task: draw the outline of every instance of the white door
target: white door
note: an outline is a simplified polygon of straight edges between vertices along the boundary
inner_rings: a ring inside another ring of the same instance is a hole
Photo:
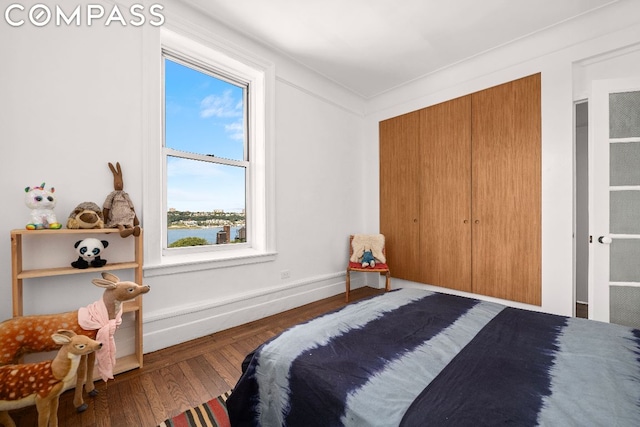
[[[590,127],[590,173],[589,184],[591,189],[590,206],[590,232],[593,240],[590,246],[589,317],[596,320],[627,325],[640,328],[640,78],[619,80],[602,80],[593,82],[591,99],[589,103]]]

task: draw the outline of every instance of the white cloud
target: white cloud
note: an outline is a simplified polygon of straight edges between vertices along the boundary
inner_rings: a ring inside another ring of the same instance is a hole
[[[233,99],[231,95],[231,91],[227,90],[221,96],[217,95],[209,95],[202,100],[200,106],[201,107],[200,114],[202,118],[218,117],[218,118],[241,117],[243,113],[242,108],[242,101],[239,102]]]
[[[229,134],[232,139],[237,140],[244,140],[244,124],[242,120],[238,120],[238,121],[225,125],[225,131]]]

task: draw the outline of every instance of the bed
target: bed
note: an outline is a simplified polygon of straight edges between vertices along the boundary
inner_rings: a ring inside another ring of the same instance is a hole
[[[243,373],[227,403],[232,426],[474,426],[507,424],[521,426],[547,425],[560,426],[640,426],[640,330],[616,325],[513,308],[491,302],[417,289],[400,289],[358,302],[289,329],[260,346],[244,360]]]

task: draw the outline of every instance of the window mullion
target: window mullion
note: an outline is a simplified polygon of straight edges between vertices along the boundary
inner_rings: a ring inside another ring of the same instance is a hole
[[[166,156],[178,157],[179,158],[197,160],[206,162],[223,164],[231,166],[248,167],[250,163],[247,161],[240,161],[236,160],[217,157],[213,155],[203,155],[195,153],[191,153],[173,149],[165,147],[164,152]]]

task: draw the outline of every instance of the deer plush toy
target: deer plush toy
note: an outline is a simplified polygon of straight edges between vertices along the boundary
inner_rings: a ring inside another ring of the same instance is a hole
[[[100,349],[102,344],[84,335],[77,335],[71,330],[59,330],[51,336],[54,344],[62,346],[53,360],[43,362],[0,366],[0,422],[6,427],[15,427],[15,424],[9,415],[7,411],[30,406],[35,404],[38,412],[38,427],[58,427],[57,414],[60,394],[72,383],[76,374],[81,358]]]
[[[48,338],[59,329],[69,329],[79,335],[84,335],[104,343],[100,351],[82,357],[79,365],[73,403],[79,413],[86,410],[88,405],[83,400],[83,385],[90,396],[95,396],[96,392],[92,377],[95,361],[98,360],[98,370],[104,382],[113,377],[113,368],[115,364],[115,346],[114,333],[121,320],[123,302],[149,292],[150,288],[128,281],[121,282],[117,276],[103,271],[101,279],[93,279],[92,284],[105,289],[101,299],[88,306],[75,311],[46,315],[18,316],[0,323],[0,365],[15,364],[24,354],[57,350],[57,345]]]

